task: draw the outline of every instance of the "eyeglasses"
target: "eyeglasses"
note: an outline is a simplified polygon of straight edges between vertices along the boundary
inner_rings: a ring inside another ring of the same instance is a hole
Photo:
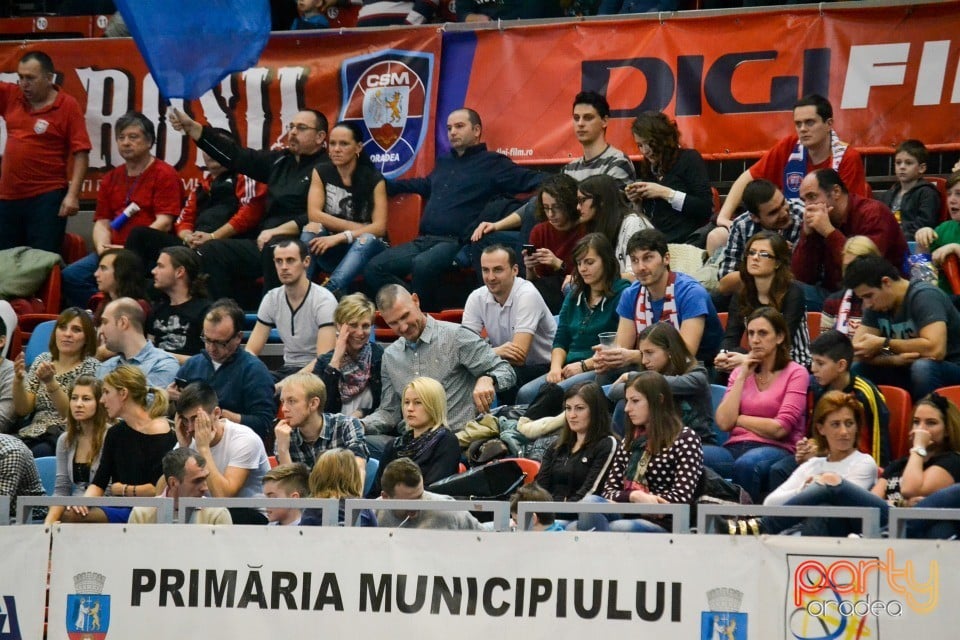
[[[216,347],[222,349],[229,347],[230,343],[241,334],[238,332],[226,340],[215,340],[211,339],[204,335],[201,335],[201,339],[203,343],[207,346],[211,346]]]
[[[595,198],[594,197],[589,195],[587,196],[579,196],[577,197],[577,201],[578,205],[582,205],[586,202],[591,201]]]
[[[752,249],[747,252],[748,257],[758,257],[766,259],[774,258],[774,254],[764,250],[756,250]]]
[[[318,127],[312,127],[304,124],[296,123],[291,123],[287,126],[287,130],[290,131],[304,132],[310,130],[319,130]]]

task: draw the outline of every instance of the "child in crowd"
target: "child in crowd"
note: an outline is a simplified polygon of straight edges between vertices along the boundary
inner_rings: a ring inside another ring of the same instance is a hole
[[[927,149],[920,140],[909,139],[900,143],[896,149],[894,161],[896,174],[898,182],[878,198],[891,209],[900,224],[908,241],[914,240],[916,232],[923,227],[934,227],[939,219],[941,208],[940,194],[935,185],[924,179],[928,154]]]
[[[309,495],[308,482],[310,471],[307,466],[301,463],[290,463],[276,466],[263,476],[263,489],[265,497],[283,499],[307,497]],[[302,510],[290,508],[267,508],[268,525],[291,526],[296,526],[300,524]]]
[[[324,29],[329,27],[329,23],[324,11],[329,4],[335,4],[326,0],[296,0],[296,3],[299,15],[293,22],[290,30],[299,30]]]
[[[510,504],[511,523],[513,527],[518,527],[518,506],[520,502],[550,502],[554,500],[549,492],[534,482],[530,484],[521,486],[511,497]],[[529,530],[534,531],[565,531],[565,527],[555,520],[555,514],[534,512]]]
[[[938,225],[935,229],[931,226],[925,227],[917,230],[915,238],[918,245],[918,252],[931,253],[933,262],[940,266],[949,255],[960,255],[960,171],[953,173],[948,179],[946,185],[948,210],[950,219]],[[939,285],[946,292],[953,293],[944,271],[941,267]]]

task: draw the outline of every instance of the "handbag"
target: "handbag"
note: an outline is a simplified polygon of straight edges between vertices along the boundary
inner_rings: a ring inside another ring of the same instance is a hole
[[[475,467],[463,473],[451,475],[433,483],[426,489],[433,493],[450,496],[457,499],[476,500],[505,500],[524,482],[526,475],[515,460],[496,460],[482,466]]]

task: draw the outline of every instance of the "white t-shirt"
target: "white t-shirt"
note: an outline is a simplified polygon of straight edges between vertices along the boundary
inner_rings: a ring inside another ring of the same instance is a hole
[[[276,328],[283,343],[284,364],[290,366],[303,367],[317,356],[316,349],[318,330],[322,327],[332,325],[334,312],[338,302],[332,292],[312,282],[304,299],[297,309],[292,308],[285,294],[285,288],[281,286],[270,290],[264,295],[257,313],[257,320],[272,328]]]
[[[211,450],[214,461],[221,474],[225,474],[228,466],[250,470],[245,482],[234,498],[263,497],[262,478],[270,469],[268,457],[261,438],[249,427],[224,419],[224,430],[222,439]],[[190,446],[196,448],[195,439]]]
[[[814,457],[799,466],[785,482],[768,495],[763,504],[767,506],[779,506],[802,491],[806,487],[807,479],[829,472],[836,473],[845,480],[869,491],[877,480],[878,470],[872,456],[856,451],[840,461],[836,462],[828,462],[826,457]]]
[[[467,299],[461,324],[479,334],[485,328],[490,346],[497,347],[512,340],[516,333],[533,334],[533,341],[527,355],[526,365],[549,365],[554,337],[556,330],[556,321],[540,294],[532,283],[518,276],[514,282],[511,292],[502,307],[485,286],[474,290]]]

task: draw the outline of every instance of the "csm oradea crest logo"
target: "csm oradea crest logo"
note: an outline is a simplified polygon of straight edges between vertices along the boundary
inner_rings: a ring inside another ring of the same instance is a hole
[[[340,119],[354,122],[365,132],[365,149],[376,167],[387,178],[397,177],[408,169],[425,139],[429,117],[430,86],[434,61],[434,54],[399,50],[387,50],[378,53],[351,58],[345,61],[341,70],[342,93],[345,97]]]

